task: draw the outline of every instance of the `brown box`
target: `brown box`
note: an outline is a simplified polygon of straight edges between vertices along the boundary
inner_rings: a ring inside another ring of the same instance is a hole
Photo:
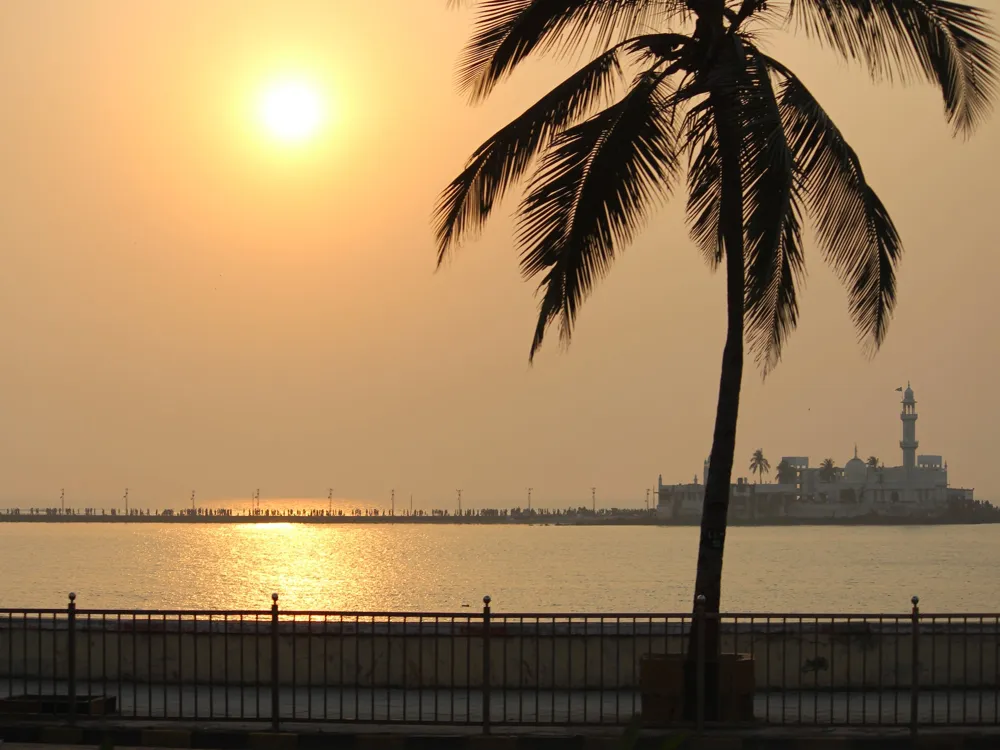
[[[688,683],[694,684],[694,676],[690,673],[692,668],[684,654],[651,654],[643,657],[640,662],[640,688],[643,719],[655,723],[673,723],[692,718],[695,714],[694,707],[685,707],[685,694]],[[755,680],[753,659],[747,654],[721,654],[718,663],[719,687],[719,706],[718,719],[722,721],[748,722],[754,719],[754,702]],[[714,712],[706,710],[706,715],[711,716]]]

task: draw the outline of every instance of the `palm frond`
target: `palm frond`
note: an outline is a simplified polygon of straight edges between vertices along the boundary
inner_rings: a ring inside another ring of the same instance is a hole
[[[622,100],[557,136],[539,166],[521,206],[518,241],[522,249],[521,270],[528,279],[541,274],[539,316],[530,351],[530,359],[537,353],[549,325],[559,317],[561,338],[568,343],[579,307],[597,280],[607,272],[617,252],[634,237],[654,199],[669,192],[677,167],[673,101],[665,75],[647,73],[640,75]]]
[[[747,61],[741,93],[744,134],[742,168],[743,179],[746,277],[745,316],[746,336],[765,377],[779,361],[784,342],[797,323],[798,313],[796,284],[804,275],[801,235],[802,191],[794,154],[788,142],[766,61],[750,43],[744,40]]]
[[[698,71],[677,93],[690,101],[703,97],[687,111],[682,129],[685,134],[683,148],[689,155],[688,175],[688,195],[686,211],[690,235],[711,269],[715,270],[721,262],[724,252],[723,234],[721,224],[722,188],[722,168],[716,130],[715,114],[706,95],[712,90],[731,89],[734,95],[738,95],[737,82],[743,75],[741,66],[726,63],[713,65],[708,71]],[[737,40],[739,48],[743,41]]]
[[[705,260],[713,271],[720,264],[723,256],[723,238],[720,221],[721,215],[722,177],[721,162],[711,108],[705,103],[691,109],[686,118],[685,127],[688,149],[691,156],[688,169],[688,195],[686,211],[691,237],[700,250]]]
[[[602,50],[619,40],[633,36],[640,31],[657,27],[664,14],[677,12],[681,0],[481,0],[472,38],[465,48],[459,61],[457,81],[460,91],[468,94],[472,101],[481,101],[490,93],[497,83],[535,50],[547,51],[557,46],[567,51],[578,49],[589,41]]]
[[[675,33],[655,33],[640,35],[629,40],[625,44],[626,48],[636,55],[637,61],[649,68],[661,62],[675,60],[680,56],[684,47],[693,41],[688,35]]]
[[[947,119],[959,134],[968,135],[990,111],[997,86],[997,73],[1000,60],[996,47],[997,35],[991,24],[990,14],[981,9],[945,0],[790,0],[789,20],[805,29],[807,34],[824,42],[845,58],[862,62],[874,78],[911,78],[915,73],[936,84],[941,88]]]
[[[790,146],[803,177],[803,185],[807,206],[815,222],[818,236],[827,259],[848,288],[851,315],[862,339],[866,340],[872,353],[883,342],[896,300],[895,270],[902,253],[901,240],[887,211],[875,192],[867,183],[859,159],[829,116],[804,85],[789,69],[767,57],[767,64],[781,79],[779,106]]]
[[[555,133],[574,123],[604,100],[621,72],[618,49],[613,48],[582,68],[482,144],[473,154],[463,171],[448,185],[439,198],[433,217],[438,248],[438,265],[445,260],[449,251],[468,234],[479,230],[507,189],[522,176],[534,157],[548,144]]]

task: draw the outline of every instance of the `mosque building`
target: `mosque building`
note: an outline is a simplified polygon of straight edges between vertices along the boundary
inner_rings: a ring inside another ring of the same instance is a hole
[[[874,516],[931,519],[945,515],[951,502],[973,500],[973,490],[948,487],[947,462],[940,455],[916,454],[919,444],[916,438],[917,413],[913,390],[908,383],[903,394],[900,417],[902,425],[902,465],[890,467],[870,464],[859,457],[856,446],[852,458],[841,468],[834,466],[810,466],[808,457],[786,456],[772,470],[778,480],[774,483],[752,483],[739,477],[730,492],[730,519],[751,521],[778,518],[810,520],[857,519]],[[696,477],[690,484],[663,485],[662,474],[658,480],[658,514],[666,520],[690,521],[700,519],[705,486]],[[702,481],[707,481],[709,461],[705,460]]]

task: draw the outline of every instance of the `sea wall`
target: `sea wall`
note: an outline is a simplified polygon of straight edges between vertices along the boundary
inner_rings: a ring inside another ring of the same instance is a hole
[[[77,680],[97,682],[270,685],[273,651],[275,647],[281,685],[384,687],[477,687],[483,683],[484,632],[481,622],[399,623],[281,622],[274,638],[271,621],[237,622],[117,620],[113,617],[89,622],[79,617],[74,627]],[[909,689],[912,676],[913,639],[910,624],[773,622],[723,626],[722,651],[753,654],[758,689]],[[687,644],[683,626],[611,622],[583,625],[494,623],[489,636],[490,680],[493,687],[517,689],[638,689],[640,660],[647,654],[682,653]],[[1000,686],[1000,631],[995,622],[920,626],[918,641],[918,672],[921,687],[975,688]],[[69,628],[66,619],[37,620],[8,617],[0,619],[0,686],[3,679],[65,680],[69,673]]]

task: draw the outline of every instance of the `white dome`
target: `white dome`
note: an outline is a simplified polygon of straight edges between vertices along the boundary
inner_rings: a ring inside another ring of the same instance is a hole
[[[867,477],[867,464],[858,457],[854,457],[845,464],[844,471],[844,481],[854,483],[863,483]]]

